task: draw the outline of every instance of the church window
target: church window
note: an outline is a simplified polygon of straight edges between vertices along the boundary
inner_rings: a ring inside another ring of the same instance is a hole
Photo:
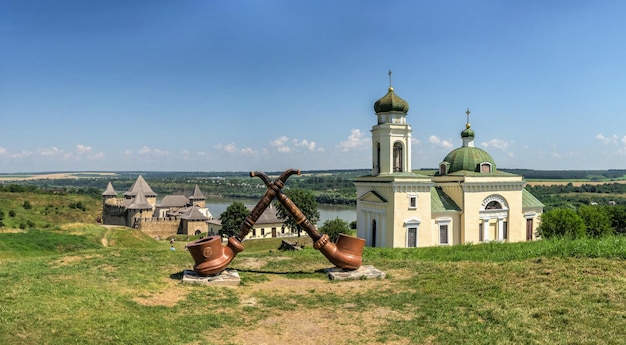
[[[407,239],[407,247],[410,248],[417,247],[417,227],[410,227],[408,228]]]
[[[486,210],[501,209],[502,209],[502,205],[497,201],[490,201],[485,207]]]
[[[480,222],[479,227],[479,242],[483,242],[484,241],[483,232],[483,222]]]
[[[503,240],[508,240],[508,224],[505,220],[502,224],[503,228]]]
[[[439,244],[449,244],[448,228],[448,224],[441,224],[439,227]]]
[[[377,143],[376,161],[375,169],[375,173],[378,174],[380,173],[380,151],[381,153],[380,143]]]
[[[263,228],[261,228],[261,236],[264,236],[265,234],[265,229]]]
[[[443,176],[447,174],[447,172],[446,165],[444,164],[440,164],[439,171],[439,175]]]
[[[377,234],[376,219],[372,220],[372,236],[371,245],[372,247],[376,247],[376,240]]]
[[[253,228],[252,231],[252,235],[253,237],[256,236],[256,229]]]
[[[396,172],[401,172],[403,171],[402,164],[403,166],[402,157],[403,159],[402,145],[399,143],[395,143],[393,147],[393,171]]]
[[[487,162],[484,162],[480,164],[480,172],[483,173],[490,173],[492,172],[492,168],[491,164]]]
[[[409,209],[416,209],[417,207],[417,197],[415,196],[409,196]]]

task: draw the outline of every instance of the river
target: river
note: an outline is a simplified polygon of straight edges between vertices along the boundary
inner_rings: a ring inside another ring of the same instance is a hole
[[[320,219],[317,225],[322,226],[326,220],[332,220],[336,218],[339,218],[345,221],[349,224],[353,221],[356,221],[356,206],[336,205],[328,205],[318,204],[318,210],[320,214]],[[235,201],[242,202],[245,206],[254,207],[258,201],[254,199],[206,199],[206,206],[214,217],[217,218]]]

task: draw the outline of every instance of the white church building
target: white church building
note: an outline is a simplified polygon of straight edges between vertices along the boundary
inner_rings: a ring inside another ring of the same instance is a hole
[[[407,121],[409,106],[407,102],[395,94],[394,89],[389,87],[387,94],[374,103],[377,122],[371,129],[372,141],[372,170],[370,175],[362,176],[354,180],[357,191],[357,236],[365,239],[367,246],[396,248],[419,247],[500,241],[516,242],[534,240],[544,205],[527,191],[522,176],[499,171],[492,157],[486,151],[474,146],[475,134],[469,123],[469,108],[465,128],[461,133],[462,146],[453,150],[442,160],[436,173],[431,175],[420,174],[412,171],[411,160],[411,127]]]

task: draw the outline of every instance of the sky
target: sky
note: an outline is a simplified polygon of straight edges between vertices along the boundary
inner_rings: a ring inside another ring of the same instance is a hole
[[[397,94],[411,105],[406,119],[412,129],[412,169],[435,168],[451,150],[461,146],[460,132],[465,128],[467,107],[476,145],[490,153],[499,168],[522,168],[546,170],[626,169],[626,1],[530,1],[457,0],[427,1],[318,0],[314,1],[128,0],[4,0],[0,2],[0,173],[67,171],[276,171],[288,170],[367,169],[372,167],[371,128],[377,123],[373,103],[386,94],[390,81]]]

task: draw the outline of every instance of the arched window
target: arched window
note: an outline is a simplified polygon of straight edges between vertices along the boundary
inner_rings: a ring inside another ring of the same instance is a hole
[[[485,206],[485,210],[490,210],[501,209],[503,208],[501,204],[497,201],[491,201]]]
[[[393,172],[402,172],[403,170],[402,166],[403,164],[402,160],[403,156],[403,153],[402,144],[398,142],[394,144],[393,149]]]
[[[381,151],[380,147],[380,143],[377,143],[376,163],[375,170],[376,174],[379,174],[380,172],[380,151]]]
[[[480,163],[480,172],[483,173],[491,173],[492,171],[492,167],[491,163],[487,162],[482,162],[484,163]]]
[[[372,221],[372,238],[371,245],[372,247],[376,247],[376,240],[377,232],[376,225],[376,221],[374,218]]]

